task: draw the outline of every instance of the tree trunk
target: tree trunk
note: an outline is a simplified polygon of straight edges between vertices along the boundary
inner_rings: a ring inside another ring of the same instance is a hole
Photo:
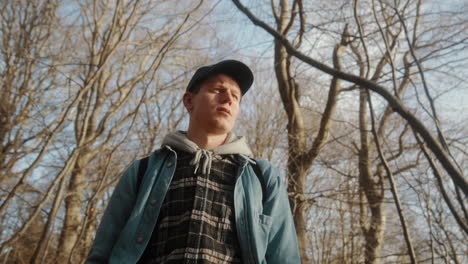
[[[359,117],[359,124],[361,144],[359,152],[359,181],[360,187],[366,198],[371,215],[369,217],[366,212],[362,217],[365,219],[370,218],[366,220],[362,228],[365,240],[365,262],[369,264],[375,264],[379,263],[380,252],[382,244],[384,227],[385,225],[385,215],[383,211],[383,182],[381,178],[376,182],[372,174],[370,157],[369,152],[368,127],[367,122],[367,92],[361,87],[360,92]]]
[[[288,118],[288,163],[287,167],[288,173],[288,192],[295,194],[290,197],[290,203],[293,215],[298,238],[299,250],[303,263],[308,263],[309,259],[307,255],[307,250],[309,247],[307,232],[307,224],[305,219],[306,215],[307,203],[304,197],[304,191],[306,175],[306,171],[302,157],[306,143],[305,138],[303,119],[298,100],[298,88],[296,83],[290,73],[290,57],[283,45],[279,41],[275,41],[275,63],[274,67],[280,93],[284,108]],[[280,14],[277,23],[278,31],[286,33],[289,20],[289,15],[290,11],[287,1],[283,0],[280,3]]]
[[[82,218],[82,208],[83,204],[82,199],[82,195],[85,189],[85,168],[91,157],[89,152],[86,153],[86,148],[79,157],[76,163],[70,179],[67,196],[65,199],[65,215],[62,230],[59,241],[58,253],[56,261],[58,263],[67,263],[72,250],[80,233]]]

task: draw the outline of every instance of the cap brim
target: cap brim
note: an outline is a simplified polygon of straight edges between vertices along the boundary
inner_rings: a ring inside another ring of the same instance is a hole
[[[239,61],[233,60],[226,60],[210,66],[203,67],[197,70],[192,79],[187,87],[187,91],[192,91],[195,85],[204,80],[215,74],[223,73],[233,78],[238,84],[241,90],[242,94],[245,94],[250,88],[253,82],[254,78],[253,74],[249,67],[243,63]]]

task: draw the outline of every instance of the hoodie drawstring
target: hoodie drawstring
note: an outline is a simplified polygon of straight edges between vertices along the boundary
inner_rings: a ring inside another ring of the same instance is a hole
[[[196,174],[198,170],[200,165],[200,162],[203,158],[202,169],[202,173],[205,174],[209,174],[211,170],[212,161],[213,155],[212,151],[207,150],[203,149],[198,149],[195,153],[194,158],[190,161],[190,165],[195,166],[194,174],[195,173]]]

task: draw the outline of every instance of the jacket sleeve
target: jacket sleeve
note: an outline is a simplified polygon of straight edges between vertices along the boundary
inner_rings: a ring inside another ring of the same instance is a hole
[[[284,264],[289,263],[294,264],[301,263],[299,251],[296,231],[289,203],[287,190],[282,179],[279,175],[277,170],[269,164],[266,166],[260,166],[262,170],[264,179],[267,185],[267,195],[266,200],[263,206],[265,214],[271,215],[272,222],[268,238],[268,243],[265,256],[267,264]]]
[[[108,263],[114,244],[117,240],[121,230],[123,229],[132,211],[136,198],[136,180],[139,162],[140,161],[136,161],[126,170],[116,186],[111,197],[97,230],[94,242],[85,263],[87,264],[102,263]]]

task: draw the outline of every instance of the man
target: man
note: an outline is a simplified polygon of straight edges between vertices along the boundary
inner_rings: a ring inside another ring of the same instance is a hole
[[[190,116],[188,131],[169,134],[164,138],[161,149],[154,152],[147,160],[147,166],[143,177],[141,171],[142,161],[136,161],[127,169],[115,189],[97,232],[87,263],[279,263],[300,263],[296,235],[286,190],[278,173],[268,161],[252,160],[252,154],[243,137],[238,137],[231,133],[239,112],[242,97],[248,91],[253,82],[253,74],[245,64],[234,60],[227,60],[197,70],[188,85],[182,101]]]

